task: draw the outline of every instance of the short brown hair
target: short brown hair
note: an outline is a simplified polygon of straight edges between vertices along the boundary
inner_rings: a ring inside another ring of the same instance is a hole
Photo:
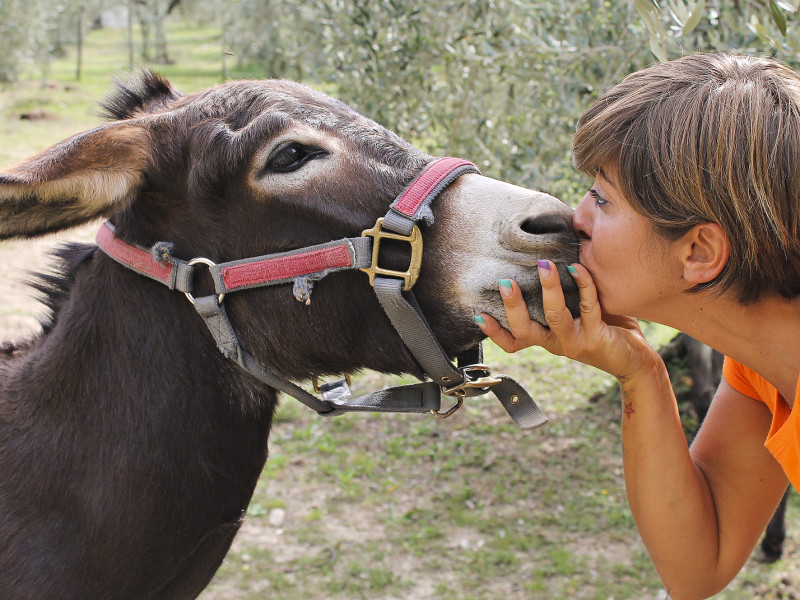
[[[572,144],[575,168],[594,177],[600,169],[615,169],[621,191],[634,208],[651,222],[656,232],[672,242],[701,222],[717,222],[728,236],[731,248],[730,260],[718,277],[689,291],[712,289],[718,293],[731,289],[740,303],[749,304],[774,291],[789,299],[800,294],[800,77],[785,65],[770,59],[720,54],[694,54],[633,73],[601,96],[581,118]]]

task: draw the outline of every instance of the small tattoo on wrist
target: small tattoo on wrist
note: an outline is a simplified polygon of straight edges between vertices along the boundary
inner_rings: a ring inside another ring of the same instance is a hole
[[[627,417],[629,421],[632,415],[632,414],[636,412],[634,408],[633,407],[632,402],[626,402],[624,408],[624,413]]]

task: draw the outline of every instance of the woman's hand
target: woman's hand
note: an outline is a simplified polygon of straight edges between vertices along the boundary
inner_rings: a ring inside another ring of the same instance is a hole
[[[542,346],[553,354],[560,355],[594,366],[613,375],[623,381],[663,365],[659,356],[647,343],[635,318],[603,314],[590,273],[580,264],[571,265],[569,269],[576,281],[580,296],[580,318],[574,319],[566,306],[559,278],[551,261],[542,260],[538,267],[542,288],[542,295],[545,317],[549,327],[545,327],[531,320],[519,287],[513,280],[501,280],[500,290],[510,328],[505,329],[493,318],[483,313],[475,320],[490,339],[507,352],[514,352],[533,345]]]

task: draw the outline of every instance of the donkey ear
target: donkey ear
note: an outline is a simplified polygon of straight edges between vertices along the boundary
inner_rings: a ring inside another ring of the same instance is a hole
[[[146,128],[132,123],[117,122],[102,126],[59,143],[0,174],[0,239],[15,237],[31,237],[68,228],[114,213],[123,208],[132,200],[142,183],[151,155],[151,138]]]

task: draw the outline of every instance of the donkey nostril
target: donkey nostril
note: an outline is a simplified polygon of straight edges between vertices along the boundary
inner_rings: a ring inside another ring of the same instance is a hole
[[[568,220],[561,215],[555,214],[543,214],[533,217],[528,217],[521,222],[520,227],[525,233],[536,235],[571,232],[572,228]]]
[[[577,239],[573,230],[570,217],[571,213],[566,207],[562,210],[558,207],[549,209],[545,206],[537,210],[514,215],[503,224],[499,233],[499,242],[503,248],[516,252],[521,252],[532,255],[545,252],[550,260],[557,260],[561,257],[570,256],[574,253],[572,249],[577,248]]]

